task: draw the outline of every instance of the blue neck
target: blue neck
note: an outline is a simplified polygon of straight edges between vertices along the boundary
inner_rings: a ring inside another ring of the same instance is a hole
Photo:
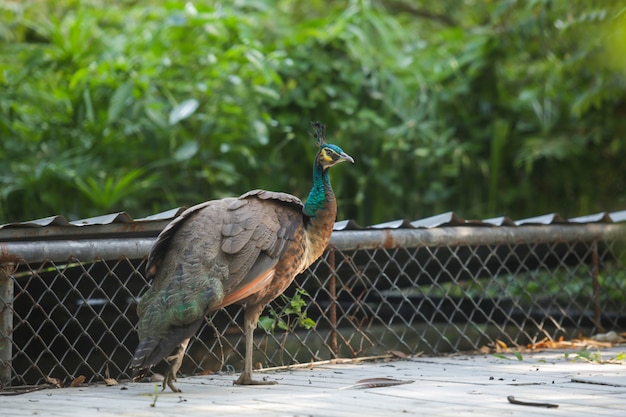
[[[323,169],[317,162],[313,169],[313,185],[303,209],[304,214],[310,217],[316,217],[318,210],[324,209],[328,195],[332,195],[332,190],[327,169],[325,172]]]

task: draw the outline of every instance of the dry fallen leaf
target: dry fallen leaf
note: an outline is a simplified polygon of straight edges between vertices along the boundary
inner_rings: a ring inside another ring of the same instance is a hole
[[[105,381],[106,386],[114,386],[119,384],[118,381],[113,378],[104,378],[104,383]]]
[[[386,352],[397,358],[403,359],[407,359],[408,357],[408,355],[401,351],[397,350],[390,350]]]
[[[81,386],[84,382],[86,378],[84,375],[80,375],[73,380],[70,385],[72,387],[76,387]]]
[[[47,376],[46,375],[46,379],[47,383],[51,384],[57,387],[58,388],[63,388],[63,384],[61,380],[57,378],[54,378]]]
[[[212,375],[214,374],[214,371],[209,369],[206,369],[196,374],[197,375],[199,376]]]
[[[506,349],[508,348],[507,344],[502,341],[498,339],[494,342],[496,343],[496,347],[502,349]]]

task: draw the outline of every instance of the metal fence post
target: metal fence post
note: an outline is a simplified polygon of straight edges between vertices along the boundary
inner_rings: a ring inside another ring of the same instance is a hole
[[[601,311],[600,295],[599,272],[599,263],[598,244],[598,240],[594,239],[591,244],[592,246],[592,254],[591,258],[592,264],[591,276],[592,282],[592,299],[594,310],[594,322],[597,328],[597,332],[605,332],[604,328],[601,321],[602,309]]]
[[[14,268],[14,263],[2,263],[0,266],[0,388],[10,385],[11,379],[12,338],[13,322],[13,304],[14,288],[12,276]]]
[[[329,320],[331,327],[329,341],[329,345],[332,357],[334,359],[338,357],[337,326],[337,308],[336,285],[336,275],[335,254],[334,249],[331,245],[329,248],[328,259],[330,269],[329,292],[330,299],[329,310]]]

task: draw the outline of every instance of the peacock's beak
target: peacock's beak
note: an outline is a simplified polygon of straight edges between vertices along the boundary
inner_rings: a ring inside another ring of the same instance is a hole
[[[354,164],[354,160],[351,156],[344,152],[343,151],[340,155],[340,160],[338,161],[348,161]]]

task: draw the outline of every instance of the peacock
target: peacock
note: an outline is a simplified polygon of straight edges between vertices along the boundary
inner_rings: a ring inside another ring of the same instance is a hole
[[[264,307],[285,291],[292,281],[321,255],[328,244],[336,217],[337,206],[329,178],[329,168],[341,162],[354,160],[339,147],[325,142],[325,125],[312,121],[312,134],[318,147],[313,167],[313,185],[305,204],[294,195],[263,190],[252,190],[238,197],[204,202],[187,209],[160,233],[149,254],[146,266],[146,276],[154,281],[140,299],[137,309],[139,342],[130,365],[134,372],[134,380],[142,378],[152,366],[166,357],[170,365],[164,376],[162,390],[169,386],[173,392],[181,392],[174,384],[190,339],[200,328],[206,314],[234,303],[243,304],[244,310],[245,351],[243,372],[234,383],[239,385],[272,384],[274,381],[260,381],[252,379],[253,333]]]

